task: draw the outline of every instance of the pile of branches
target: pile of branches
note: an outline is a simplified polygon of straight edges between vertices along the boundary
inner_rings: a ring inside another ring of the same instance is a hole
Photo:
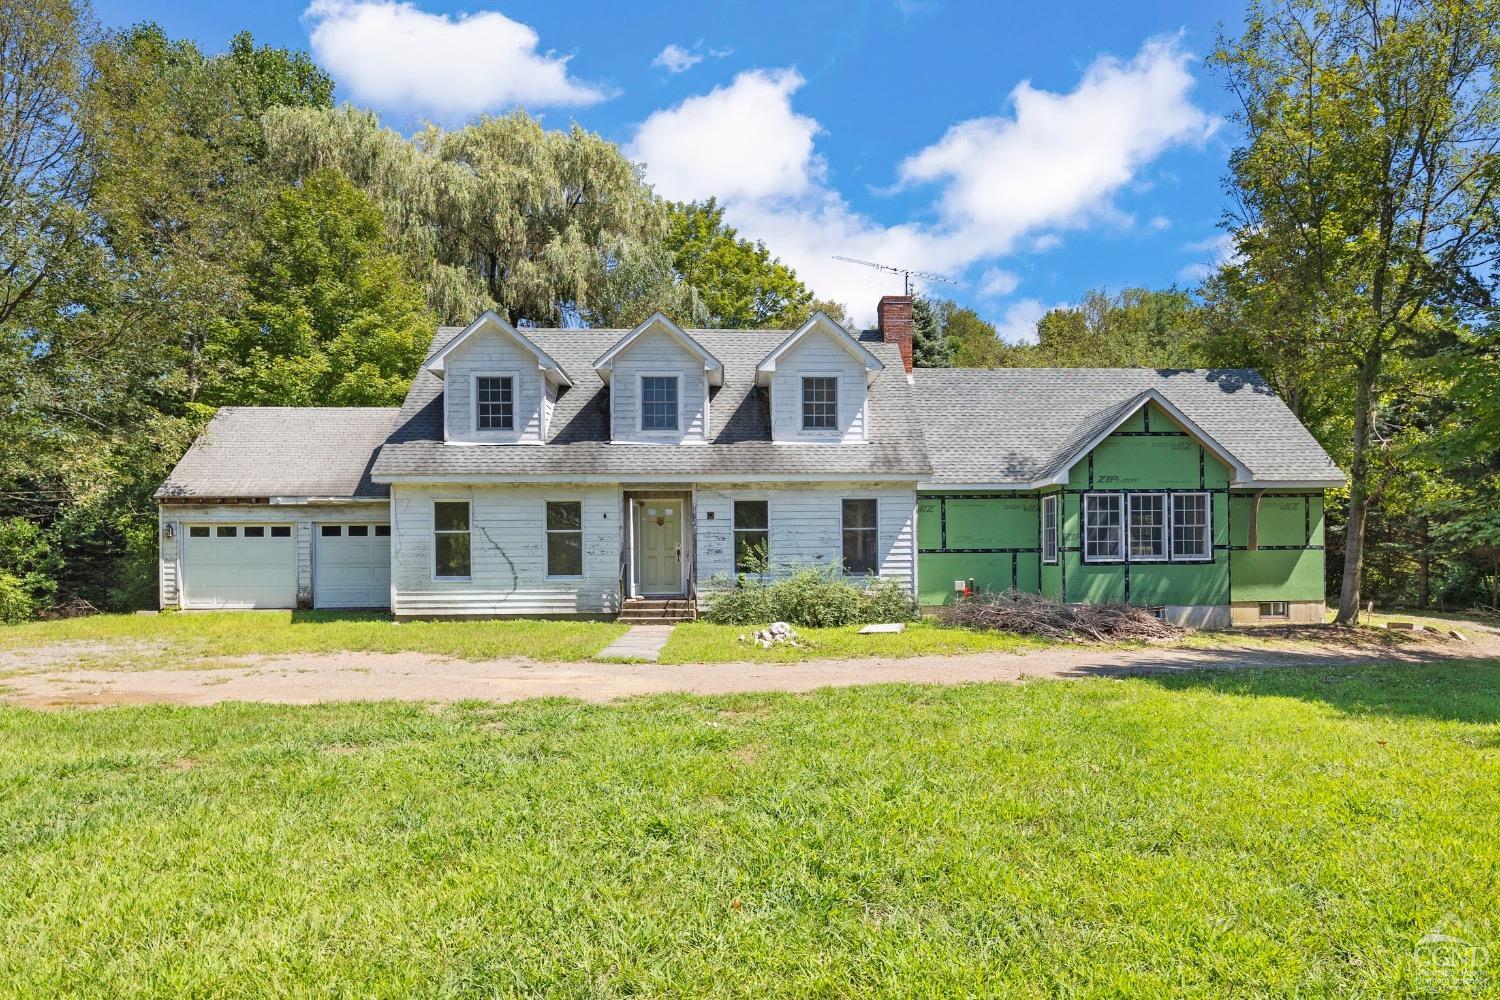
[[[1038,636],[1058,640],[1086,639],[1100,642],[1151,641],[1175,638],[1185,634],[1185,629],[1160,619],[1147,609],[1121,604],[1065,604],[1038,595],[1008,591],[977,593],[943,609],[941,615],[946,624],[979,629],[987,629]]]

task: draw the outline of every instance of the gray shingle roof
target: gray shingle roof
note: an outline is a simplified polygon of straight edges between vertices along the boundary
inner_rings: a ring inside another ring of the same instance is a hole
[[[370,473],[377,451],[390,432],[398,411],[394,408],[313,407],[221,407],[156,494],[158,498],[305,496],[378,498],[388,496],[388,487],[371,482]]]
[[[630,331],[590,329],[524,329],[525,333],[567,371],[575,384],[560,395],[550,423],[547,443],[541,447],[450,447],[443,444],[440,379],[424,370],[417,375],[389,441],[381,450],[373,472],[377,477],[494,475],[524,477],[570,475],[729,478],[753,475],[855,479],[866,477],[926,478],[930,468],[897,348],[885,343],[864,343],[888,369],[870,386],[870,442],[835,446],[772,443],[766,394],[755,387],[755,366],[789,335],[789,331],[688,329],[688,334],[724,364],[724,385],[711,395],[708,445],[678,446],[609,443],[608,392],[591,364]],[[441,327],[430,351],[434,354],[462,330]]]
[[[1014,484],[1036,482],[1058,472],[1100,429],[1132,411],[1152,388],[1159,392],[1199,428],[1249,469],[1257,481],[1343,483],[1343,473],[1256,371],[1240,369],[1188,370],[1124,369],[919,369],[915,374],[915,401],[922,418],[935,483]]]

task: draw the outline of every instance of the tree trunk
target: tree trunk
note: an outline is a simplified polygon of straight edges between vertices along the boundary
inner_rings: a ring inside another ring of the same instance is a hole
[[[1431,542],[1428,518],[1424,516],[1419,519],[1419,529],[1420,533],[1419,568],[1418,582],[1419,586],[1419,608],[1428,609],[1431,604]]]
[[[1350,490],[1345,539],[1345,557],[1337,624],[1356,625],[1360,608],[1365,532],[1369,500],[1370,444],[1375,422],[1375,381],[1380,368],[1379,351],[1370,351],[1359,369],[1353,430],[1353,457],[1350,470]]]

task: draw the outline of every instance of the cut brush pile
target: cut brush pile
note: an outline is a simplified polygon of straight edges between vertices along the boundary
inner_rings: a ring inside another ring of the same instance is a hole
[[[1187,630],[1159,618],[1148,609],[1120,604],[1065,604],[1037,595],[1008,590],[975,594],[943,609],[941,616],[944,623],[974,629],[988,629],[1061,640],[1085,639],[1102,642],[1137,641],[1154,641],[1181,637]]]

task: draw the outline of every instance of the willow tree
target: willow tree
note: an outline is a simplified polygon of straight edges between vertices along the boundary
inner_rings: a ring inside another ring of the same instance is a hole
[[[322,167],[340,171],[381,205],[390,226],[390,236],[428,288],[429,307],[447,322],[467,321],[481,308],[494,307],[515,322],[562,326],[575,321],[598,325],[634,322],[651,309],[662,308],[685,320],[696,312],[691,290],[675,280],[671,258],[662,244],[667,211],[616,145],[575,125],[565,131],[545,129],[525,112],[485,118],[453,132],[430,128],[409,140],[381,126],[374,114],[347,109],[284,109],[268,114],[263,121],[270,154],[287,179],[299,179]]]
[[[1237,208],[1230,220],[1243,261],[1234,265],[1262,299],[1285,302],[1287,314],[1302,315],[1323,370],[1349,381],[1353,395],[1348,452],[1349,498],[1339,622],[1353,623],[1359,609],[1367,516],[1385,467],[1382,397],[1393,368],[1417,350],[1438,317],[1487,304],[1500,169],[1500,96],[1494,84],[1500,52],[1500,0],[1284,0],[1252,3],[1243,37],[1221,41],[1215,56],[1239,102],[1245,142],[1230,157]]]

